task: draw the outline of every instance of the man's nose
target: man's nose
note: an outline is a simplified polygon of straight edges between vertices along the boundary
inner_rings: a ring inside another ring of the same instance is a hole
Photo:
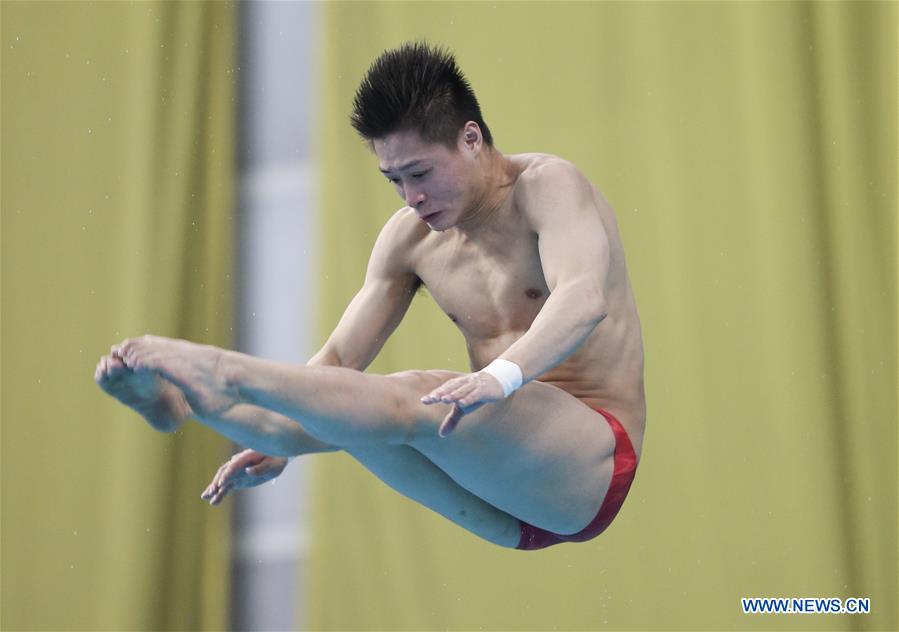
[[[410,187],[405,188],[405,198],[408,206],[415,208],[417,208],[426,200],[424,192]]]

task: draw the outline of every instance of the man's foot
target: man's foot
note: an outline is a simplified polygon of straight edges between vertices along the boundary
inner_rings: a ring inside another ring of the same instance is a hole
[[[104,391],[143,416],[154,429],[164,432],[175,432],[190,416],[192,411],[180,390],[174,385],[155,374],[147,372],[137,373],[126,366],[121,358],[111,354],[100,359],[95,372],[95,381]]]
[[[200,417],[219,417],[238,403],[237,391],[230,383],[225,371],[225,362],[228,352],[213,346],[195,344],[187,341],[147,335],[139,338],[128,339],[112,350],[123,360],[124,364],[136,373],[155,373],[170,381],[181,390],[194,413]]]

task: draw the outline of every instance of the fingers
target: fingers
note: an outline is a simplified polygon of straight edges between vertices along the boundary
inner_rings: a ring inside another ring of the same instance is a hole
[[[470,405],[464,406],[459,402],[454,404],[452,410],[445,418],[438,429],[438,435],[442,438],[446,436],[454,430],[464,416],[482,407],[485,403],[481,402],[476,402]]]
[[[235,455],[219,468],[210,484],[201,495],[201,499],[209,501],[213,505],[218,505],[231,490],[255,486],[279,475],[286,465],[286,459],[268,456],[253,450],[246,450]]]
[[[236,459],[233,457],[229,461],[224,464],[219,470],[213,482],[216,489],[228,486],[233,486],[239,483],[237,479],[243,471],[243,467],[239,465]]]
[[[441,437],[445,437],[454,430],[465,413],[460,406],[454,405],[450,413],[445,417],[438,430],[438,435]]]
[[[226,487],[230,489],[234,483],[233,478],[236,469],[233,465],[233,458],[220,466],[212,481],[207,487],[201,495],[201,499],[212,501]]]
[[[472,375],[465,375],[448,381],[425,396],[421,398],[421,402],[425,404],[431,404],[439,402],[446,403],[451,403],[468,394],[478,386]]]
[[[455,378],[446,382],[419,400],[426,405],[437,403],[452,404],[453,408],[444,419],[438,429],[439,436],[444,437],[453,431],[463,416],[479,408],[489,402],[499,401],[504,398],[502,387],[494,377],[478,373],[474,373]]]
[[[233,478],[231,482],[221,485],[210,484],[201,495],[201,499],[207,501],[212,505],[216,505],[220,503],[229,492],[243,486],[235,484]]]
[[[454,389],[460,383],[460,378],[454,378],[446,382],[426,395],[422,397],[420,401],[425,404],[431,404],[439,402],[444,395]]]
[[[471,384],[452,393],[444,401],[457,403],[456,404],[464,409],[480,400],[482,395],[482,390],[478,384]]]
[[[263,462],[271,457],[257,451],[249,449],[250,450],[245,450],[233,456],[232,460],[241,467],[254,466]]]
[[[245,468],[245,472],[249,475],[255,477],[266,476],[274,471],[278,469],[278,464],[271,459],[267,459],[257,465],[253,465]]]
[[[211,500],[218,490],[211,482],[201,495],[201,500]]]
[[[266,456],[258,462],[243,469],[249,476],[262,482],[272,479],[280,475],[288,463],[288,459],[283,457],[278,457]]]
[[[471,395],[477,391],[478,387],[476,382],[467,381],[461,384],[456,388],[441,397],[441,402],[446,403],[459,402],[464,398]]]
[[[206,500],[211,498],[216,488],[216,481],[220,472],[224,466],[220,466],[209,485],[207,486],[201,494],[201,499]]]
[[[202,499],[207,500],[213,497],[213,496],[222,485],[222,481],[231,463],[230,459],[219,468],[214,476],[212,481],[206,489],[201,496]]]
[[[215,506],[219,505],[222,501],[228,494],[233,488],[230,486],[226,486],[216,491],[210,500],[210,505]]]

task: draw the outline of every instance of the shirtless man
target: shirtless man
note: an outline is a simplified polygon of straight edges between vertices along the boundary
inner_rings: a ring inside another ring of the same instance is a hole
[[[125,340],[100,361],[95,377],[102,388],[142,414],[156,429],[172,431],[191,416],[249,449],[222,466],[203,497],[217,504],[230,489],[268,480],[282,471],[286,456],[343,449],[390,486],[490,542],[510,548],[530,549],[593,538],[608,526],[628,492],[642,446],[645,412],[641,332],[613,209],[572,163],[547,154],[503,155],[495,146],[470,87],[447,52],[417,43],[386,52],[373,63],[356,94],[352,123],[376,154],[380,169],[406,203],[385,225],[374,246],[362,286],[321,351],[304,366],[277,363],[218,348],[152,336]],[[473,373],[427,370],[378,375],[363,373],[402,319],[418,287],[423,284],[465,337]]]

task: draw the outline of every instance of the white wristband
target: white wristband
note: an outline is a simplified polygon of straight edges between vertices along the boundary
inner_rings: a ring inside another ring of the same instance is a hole
[[[498,358],[482,369],[481,371],[489,374],[498,380],[503,389],[504,397],[508,397],[513,392],[521,387],[523,380],[523,375],[520,367],[516,364],[510,361]]]

